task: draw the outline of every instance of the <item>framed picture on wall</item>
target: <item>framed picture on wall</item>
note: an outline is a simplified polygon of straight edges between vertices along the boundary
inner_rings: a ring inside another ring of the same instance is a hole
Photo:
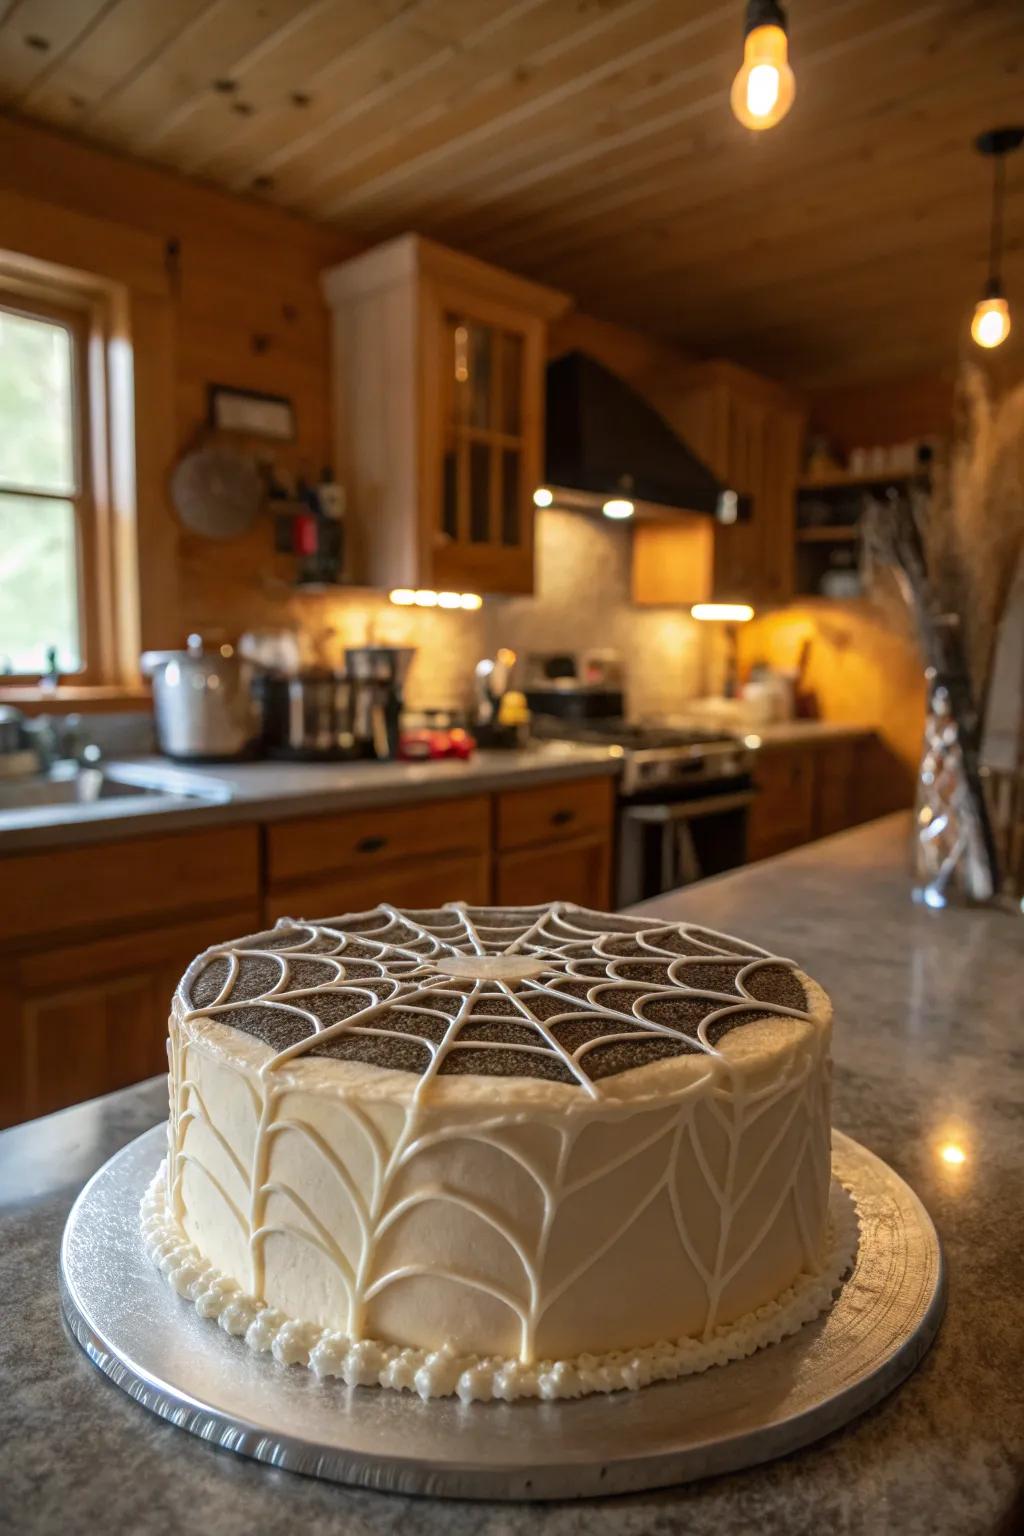
[[[296,434],[295,412],[291,401],[286,397],[214,384],[208,385],[208,407],[210,424],[216,430],[260,437],[276,441],[293,441]]]

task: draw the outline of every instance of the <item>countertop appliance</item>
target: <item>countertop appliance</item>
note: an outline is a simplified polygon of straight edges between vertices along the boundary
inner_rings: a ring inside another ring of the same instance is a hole
[[[214,761],[238,759],[253,755],[259,747],[260,717],[251,690],[251,670],[230,644],[206,645],[199,634],[191,634],[183,651],[146,651],[141,658],[142,671],[152,679],[156,728],[161,753],[181,761]]]
[[[752,775],[754,754],[741,740],[719,729],[672,728],[627,721],[622,716],[622,691],[582,684],[577,690],[564,677],[559,688],[527,692],[534,715],[534,734],[540,738],[607,746],[622,758],[622,771],[618,788],[616,904],[623,907],[745,863],[748,813],[755,794]]]
[[[388,759],[398,756],[401,717],[406,679],[416,653],[413,647],[362,646],[345,650],[346,669],[353,686],[353,733],[362,755]]]
[[[355,689],[349,674],[325,666],[305,668],[292,672],[265,672],[254,677],[254,688],[262,713],[264,746],[271,757],[304,761],[343,761],[367,755],[356,741],[354,726]]]
[[[269,756],[304,761],[341,761],[370,758],[385,760],[397,757],[404,682],[416,652],[413,648],[367,646],[346,649],[343,669],[326,666],[269,670],[256,677],[254,685],[263,716],[263,741]]]

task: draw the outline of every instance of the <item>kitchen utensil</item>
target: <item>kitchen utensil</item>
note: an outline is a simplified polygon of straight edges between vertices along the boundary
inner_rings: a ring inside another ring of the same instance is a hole
[[[228,760],[253,755],[259,741],[260,718],[251,690],[251,669],[243,664],[229,644],[207,648],[199,634],[189,635],[185,651],[149,651],[141,657],[142,671],[152,679],[157,732],[160,749],[166,756],[185,761]]]
[[[478,725],[485,726],[490,725],[494,712],[494,706],[490,691],[490,680],[495,664],[491,658],[483,658],[475,665],[474,674],[475,718]]]
[[[247,532],[254,522],[262,500],[263,490],[259,472],[254,461],[235,452],[214,446],[206,446],[185,455],[176,466],[171,479],[172,500],[181,522],[191,531],[212,539],[229,539]]]
[[[354,685],[346,673],[324,667],[285,673],[274,672],[260,675],[253,682],[262,715],[264,745],[270,756],[310,760],[348,760],[362,755],[354,734]]]

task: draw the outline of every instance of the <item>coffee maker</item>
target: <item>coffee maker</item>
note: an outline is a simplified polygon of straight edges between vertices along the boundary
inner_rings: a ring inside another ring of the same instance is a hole
[[[416,653],[413,647],[364,646],[347,649],[345,653],[347,675],[351,683],[353,694],[352,728],[358,755],[380,759],[397,757],[405,681]]]

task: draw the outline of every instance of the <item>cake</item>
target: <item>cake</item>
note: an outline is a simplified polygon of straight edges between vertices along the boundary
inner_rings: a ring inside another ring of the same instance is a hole
[[[642,1385],[737,1358],[794,1330],[827,1306],[853,1249],[850,1211],[830,1185],[830,1000],[791,960],[698,925],[607,915],[559,901],[532,909],[451,905],[412,912],[389,907],[321,920],[283,920],[273,930],[213,947],[193,961],[175,994],[170,1021],[168,1159],[143,1202],[145,1241],[173,1285],[223,1328],[276,1357],[347,1381],[471,1399],[570,1396]]]

